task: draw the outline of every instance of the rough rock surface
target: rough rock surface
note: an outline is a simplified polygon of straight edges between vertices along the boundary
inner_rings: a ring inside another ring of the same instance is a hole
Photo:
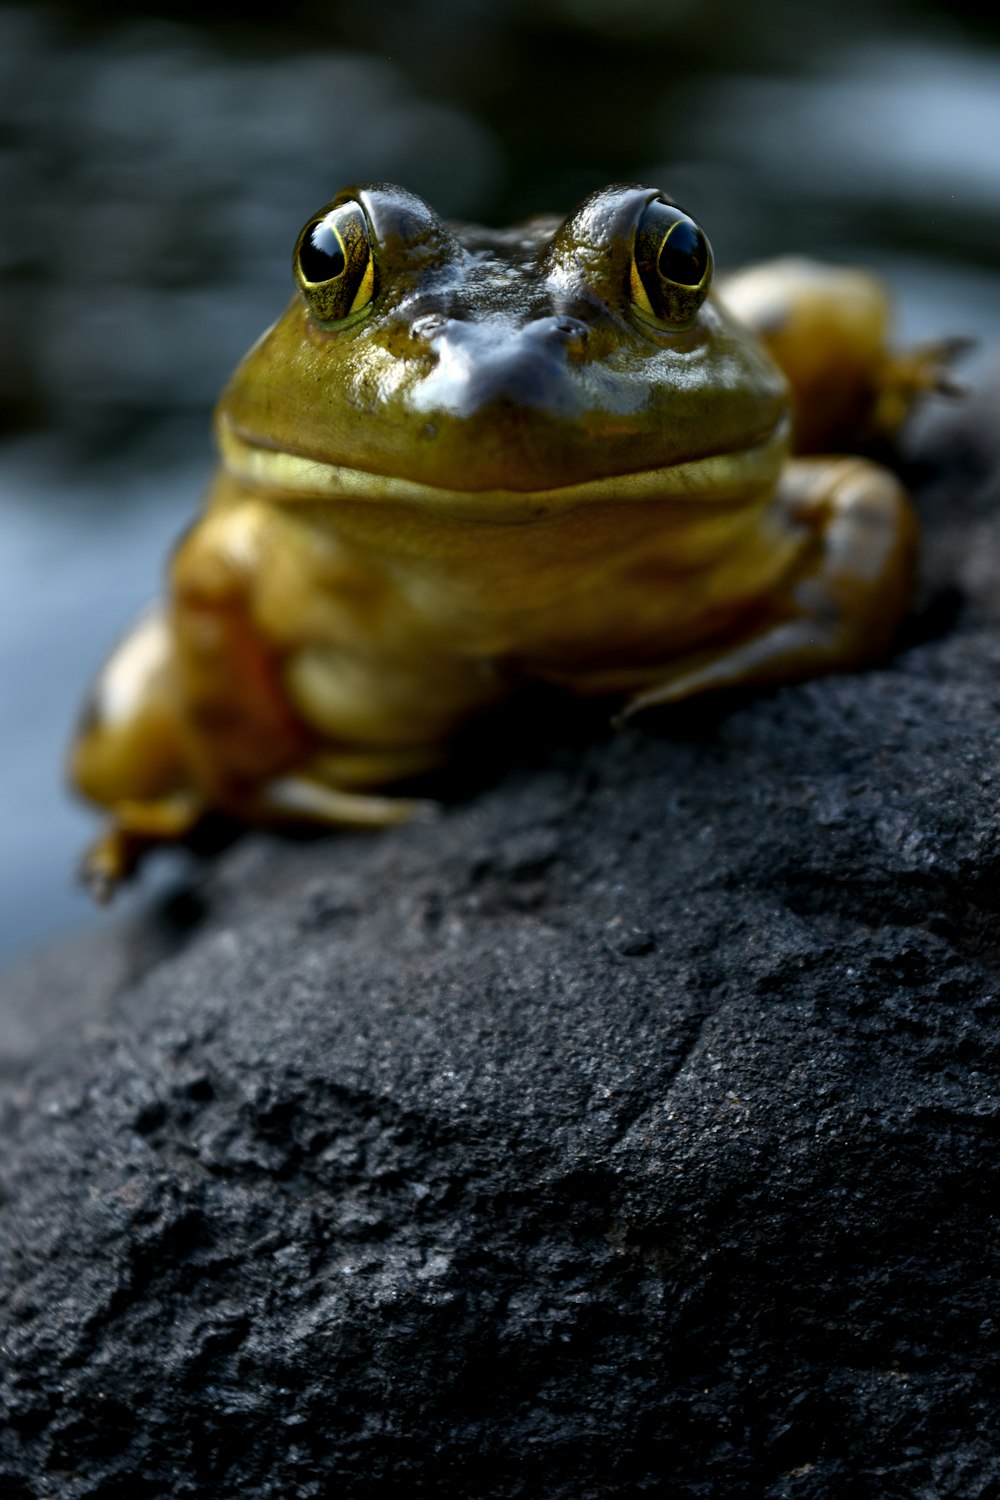
[[[540,756],[427,826],[299,844],[251,838],[224,855],[189,896],[25,968],[2,991],[10,1022],[0,1252],[0,1491],[6,1500],[431,1496],[470,1500],[595,1500],[599,1497],[934,1500],[1000,1494],[997,1412],[998,980],[1000,973],[1000,459],[992,394],[927,426],[912,466],[928,529],[927,590],[906,642],[890,665]]]

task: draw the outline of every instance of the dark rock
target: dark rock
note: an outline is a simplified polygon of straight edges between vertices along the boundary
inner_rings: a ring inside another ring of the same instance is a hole
[[[928,589],[906,649],[883,669],[785,690],[727,710],[705,708],[583,748],[560,748],[426,826],[298,844],[257,836],[230,850],[175,911],[107,930],[103,953],[71,943],[7,985],[20,1019],[9,1066],[0,1281],[0,1492],[7,1499],[427,1496],[551,1500],[633,1496],[921,1500],[1000,1494],[997,1442],[998,976],[1000,972],[1000,695],[995,426],[973,404],[927,427],[910,460],[929,514]],[[51,1000],[35,1038],[39,1065],[27,1074],[34,998]]]

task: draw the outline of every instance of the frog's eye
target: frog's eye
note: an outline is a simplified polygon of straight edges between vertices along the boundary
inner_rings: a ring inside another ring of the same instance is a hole
[[[653,199],[646,206],[636,226],[631,273],[632,302],[639,312],[660,322],[680,327],[690,323],[707,294],[712,277],[713,259],[708,239],[695,221],[680,209],[659,199]]]
[[[374,293],[374,263],[367,219],[357,202],[347,201],[309,222],[302,231],[297,242],[294,259],[296,279],[315,320],[321,323],[337,322],[363,310],[372,300]]]

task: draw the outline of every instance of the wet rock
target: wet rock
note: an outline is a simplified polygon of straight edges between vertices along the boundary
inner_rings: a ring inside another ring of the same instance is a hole
[[[1000,952],[1000,651],[995,582],[978,560],[997,525],[995,457],[973,404],[928,428],[910,457],[929,513],[928,586],[905,649],[888,665],[550,752],[425,826],[297,844],[256,836],[226,853],[178,910],[106,932],[100,971],[90,949],[69,943],[7,983],[4,1001],[20,1018],[8,1066],[0,1253],[0,1489],[5,1497],[373,1497],[384,1494],[582,1500],[600,1497],[980,1497],[998,1492],[996,1238]]]

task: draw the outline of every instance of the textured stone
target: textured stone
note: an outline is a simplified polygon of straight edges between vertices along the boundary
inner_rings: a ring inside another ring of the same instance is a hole
[[[885,668],[665,718],[643,729],[547,750],[424,826],[296,843],[256,835],[228,851],[175,906],[108,928],[102,952],[70,943],[7,983],[5,1002],[20,1017],[8,1064],[0,1256],[0,1491],[6,1500],[431,1496],[470,1500],[597,1500],[604,1497],[925,1500],[998,1494],[997,1408],[998,978],[1000,974],[1000,639],[997,439],[988,393],[926,426],[910,462],[928,524],[927,588],[902,650]]]

